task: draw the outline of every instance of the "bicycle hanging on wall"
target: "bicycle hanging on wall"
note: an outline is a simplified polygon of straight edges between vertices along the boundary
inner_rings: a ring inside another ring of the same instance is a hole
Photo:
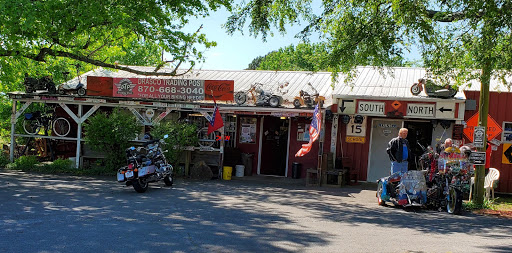
[[[51,132],[60,137],[63,137],[68,135],[71,129],[70,123],[66,118],[62,117],[57,117],[54,109],[44,112],[36,111],[29,113],[25,113],[25,117],[23,123],[23,127],[26,133],[32,135],[39,134],[42,130],[44,133],[44,135],[49,135],[51,129]]]

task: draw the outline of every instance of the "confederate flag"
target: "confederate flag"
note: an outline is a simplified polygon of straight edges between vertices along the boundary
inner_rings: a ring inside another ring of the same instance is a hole
[[[224,126],[222,118],[219,111],[218,107],[216,103],[215,97],[213,97],[214,102],[215,106],[214,107],[214,111],[213,115],[210,120],[208,126],[208,131],[207,133],[208,135],[214,131]]]

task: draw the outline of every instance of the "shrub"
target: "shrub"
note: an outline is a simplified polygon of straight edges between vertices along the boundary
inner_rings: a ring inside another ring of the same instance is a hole
[[[34,168],[39,162],[35,156],[22,156],[16,159],[15,159],[14,163],[8,164],[8,168],[13,169],[23,170],[27,170],[29,171],[34,169]]]
[[[0,168],[3,167],[5,167],[9,162],[9,157],[4,153],[0,153]]]
[[[135,138],[140,129],[140,128],[134,115],[128,112],[116,108],[109,114],[105,112],[95,114],[95,115],[89,118],[88,122],[84,124],[85,140],[88,145],[90,145],[93,150],[97,151],[104,152],[106,156],[105,161],[106,167],[115,170],[125,163],[125,154],[124,150],[130,145],[129,142]]]
[[[181,122],[167,121],[169,122],[162,123],[155,125],[151,132],[151,133],[154,138],[161,139],[167,134],[169,137],[165,139],[165,143],[162,147],[162,149],[167,150],[166,157],[169,163],[177,165],[180,157],[184,149],[189,146],[194,146],[198,144],[197,126],[193,124],[189,124],[185,122]]]

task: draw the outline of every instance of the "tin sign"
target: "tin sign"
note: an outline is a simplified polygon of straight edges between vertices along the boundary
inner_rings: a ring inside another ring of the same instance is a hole
[[[484,127],[478,126],[479,127],[474,127],[474,135],[473,133],[474,140],[473,142],[475,147],[480,148],[484,147],[485,129]]]

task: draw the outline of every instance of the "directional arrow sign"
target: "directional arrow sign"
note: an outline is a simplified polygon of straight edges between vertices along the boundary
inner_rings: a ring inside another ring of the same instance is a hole
[[[339,107],[338,114],[342,114],[349,115],[355,114],[355,101],[352,99],[338,99],[338,105]]]
[[[437,102],[436,105],[435,118],[446,119],[454,119],[455,117],[455,103],[453,102]]]
[[[440,111],[444,113],[445,112],[452,111],[454,110],[450,109],[447,108],[442,107],[438,109]]]

